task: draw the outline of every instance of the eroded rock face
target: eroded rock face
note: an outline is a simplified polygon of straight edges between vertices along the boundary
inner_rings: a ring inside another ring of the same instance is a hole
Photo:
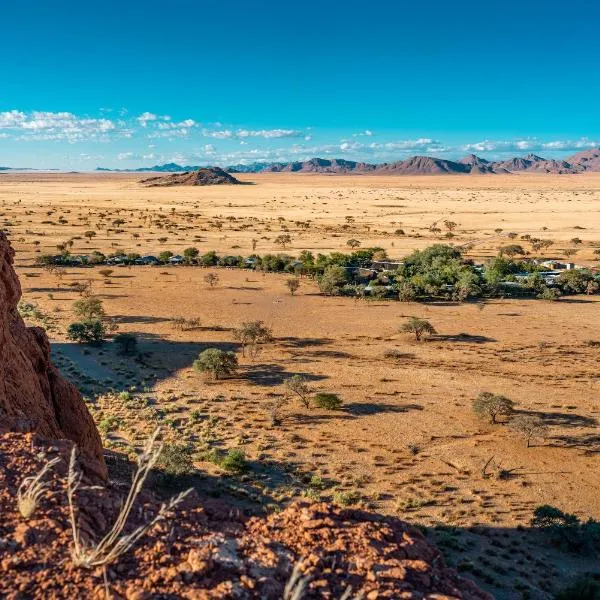
[[[40,328],[27,328],[17,310],[17,305],[21,295],[21,287],[13,266],[14,252],[4,234],[0,231],[0,427],[11,430],[24,431],[34,431],[43,436],[53,439],[67,438],[77,444],[87,469],[94,472],[104,479],[106,474],[101,440],[92,418],[78,390],[62,377],[50,360],[50,345],[44,330]]]

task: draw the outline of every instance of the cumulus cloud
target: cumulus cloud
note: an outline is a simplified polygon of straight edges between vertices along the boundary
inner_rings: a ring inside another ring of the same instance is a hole
[[[465,151],[474,152],[497,152],[501,153],[516,152],[570,151],[576,151],[598,147],[600,142],[583,137],[576,140],[559,140],[543,141],[537,138],[533,137],[510,140],[484,140],[474,143],[466,144],[461,148]]]
[[[263,138],[268,139],[291,138],[303,138],[306,134],[302,131],[290,129],[263,129],[259,130],[241,129],[234,130],[228,129],[208,129],[206,128],[202,130],[202,135],[218,139],[230,139],[235,138],[239,139],[250,138]]]
[[[31,141],[42,140],[56,141],[61,140],[72,143],[87,140],[102,140],[112,136],[129,137],[132,131],[121,121],[116,121],[105,118],[93,118],[78,116],[69,112],[32,111],[27,113],[22,111],[12,110],[10,111],[0,112],[0,130],[17,140]]]
[[[375,134],[370,130],[368,129],[364,130],[364,131],[352,134],[354,138],[355,137],[371,137]]]

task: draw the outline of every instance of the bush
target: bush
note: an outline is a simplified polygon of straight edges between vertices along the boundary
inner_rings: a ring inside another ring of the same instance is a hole
[[[489,420],[489,423],[496,424],[498,416],[509,416],[513,411],[515,402],[502,395],[495,394],[488,392],[481,392],[473,402],[473,410],[478,416]]]
[[[126,333],[121,333],[116,335],[113,339],[114,343],[118,346],[117,351],[118,355],[129,356],[137,354],[137,339],[134,334]]]
[[[98,318],[89,320],[73,323],[68,326],[66,335],[68,339],[79,343],[83,343],[91,345],[100,345],[104,342],[106,335],[106,329],[103,323]]]
[[[595,579],[589,576],[582,576],[577,579],[568,585],[554,596],[554,600],[600,600],[600,584],[597,579]]]
[[[548,534],[552,543],[561,548],[566,550],[583,554],[596,553],[600,548],[600,522],[590,519],[586,522],[582,523],[576,515],[565,513],[559,509],[550,505],[543,505],[536,508],[530,524],[534,527],[540,529]]]
[[[226,455],[219,461],[219,465],[224,469],[231,472],[239,473],[243,473],[249,470],[249,466],[246,460],[245,454],[242,450],[236,449],[230,449]]]
[[[549,301],[556,301],[560,299],[561,294],[559,290],[555,288],[552,288],[545,286],[537,296],[538,299]]]
[[[190,446],[181,444],[165,444],[161,452],[157,462],[157,466],[167,480],[173,480],[177,478],[191,474],[194,470],[194,466],[192,458],[192,450]]]
[[[329,410],[339,410],[341,407],[343,402],[342,401],[337,394],[333,393],[322,392],[315,395],[313,399],[314,403],[317,407]]]
[[[213,379],[218,380],[235,373],[238,365],[238,361],[236,355],[232,352],[223,351],[216,348],[208,348],[199,354],[199,358],[193,362],[193,367],[197,372],[210,374]]]

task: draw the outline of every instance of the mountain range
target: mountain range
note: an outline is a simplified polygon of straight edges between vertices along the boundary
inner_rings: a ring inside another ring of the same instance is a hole
[[[600,172],[600,147],[579,152],[563,160],[547,159],[531,153],[524,156],[498,161],[490,161],[472,154],[457,161],[427,156],[414,156],[407,159],[389,163],[373,164],[343,159],[332,159],[314,158],[304,161],[281,162],[273,163],[258,162],[247,165],[226,166],[225,170],[231,173],[285,172],[294,173],[410,175],[445,174],[501,174],[522,172],[560,174],[572,174],[586,172]],[[170,163],[146,168],[115,170],[100,168],[96,171],[157,172],[184,172],[197,171],[202,166],[182,166],[175,163]]]

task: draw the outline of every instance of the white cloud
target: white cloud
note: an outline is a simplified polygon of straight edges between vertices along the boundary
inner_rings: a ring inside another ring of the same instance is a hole
[[[305,133],[299,130],[287,129],[263,129],[259,130],[241,129],[234,130],[228,129],[220,129],[212,130],[206,128],[202,130],[202,135],[216,139],[249,138],[262,138],[269,139],[292,138],[300,138],[305,137]]]
[[[158,120],[158,116],[156,114],[148,112],[144,112],[139,116],[136,119],[138,122],[142,127],[146,127],[149,122],[152,122]]]
[[[126,137],[131,136],[131,130],[121,121],[116,121],[104,118],[93,118],[78,116],[69,112],[32,111],[27,113],[15,110],[0,112],[0,130],[5,130],[6,135],[20,141],[38,141],[42,140],[57,141],[62,140],[71,143],[89,140],[106,140],[109,136]]]
[[[598,147],[600,142],[583,137],[577,140],[564,140],[542,141],[537,138],[533,137],[510,140],[484,140],[479,142],[467,144],[461,147],[464,151],[475,152],[497,152],[504,153],[517,152],[574,151]]]
[[[368,129],[364,130],[364,131],[352,134],[354,138],[355,137],[371,137],[375,134],[370,130]]]

